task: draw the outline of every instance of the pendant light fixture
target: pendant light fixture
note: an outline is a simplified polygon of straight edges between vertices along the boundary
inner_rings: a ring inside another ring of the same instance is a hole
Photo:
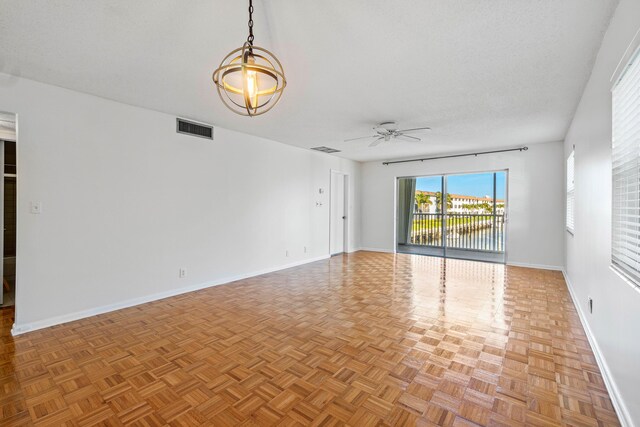
[[[216,85],[217,91],[224,104],[235,113],[246,116],[254,116],[266,113],[274,107],[281,97],[286,84],[286,80],[281,63],[272,53],[263,48],[253,45],[254,38],[253,31],[253,7],[252,0],[249,0],[249,35],[242,47],[234,50],[227,55],[213,74],[213,80]]]

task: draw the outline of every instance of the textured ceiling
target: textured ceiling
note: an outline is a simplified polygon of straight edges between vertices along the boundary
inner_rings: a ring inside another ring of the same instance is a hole
[[[235,0],[55,0],[0,0],[0,71],[256,135],[305,148],[324,144],[344,151],[338,155],[358,160],[388,159],[429,154],[563,140],[617,0],[409,0],[405,1],[325,0],[255,0],[255,43],[275,52],[284,65],[289,84],[280,104],[267,115],[253,118],[234,116],[218,100],[210,75],[224,55],[246,40],[246,2]],[[343,139],[370,134],[374,123],[396,119],[401,127],[432,126],[433,132],[423,136],[423,143],[395,142],[368,149],[366,141],[343,143]]]

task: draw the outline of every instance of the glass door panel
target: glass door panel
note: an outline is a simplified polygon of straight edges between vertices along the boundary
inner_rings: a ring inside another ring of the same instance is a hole
[[[428,176],[430,177],[402,178],[398,179],[398,210],[397,233],[398,251],[406,253],[418,253],[439,256],[444,256],[444,234],[442,218],[444,214],[441,201],[443,192],[444,176]],[[413,196],[413,200],[409,200],[409,193]],[[410,227],[404,224],[411,224]],[[405,232],[407,236],[404,240]]]
[[[448,202],[447,209],[447,236],[446,245],[447,255],[451,257],[499,262],[504,262],[504,211],[506,187],[506,172],[481,173],[449,175],[445,177]]]

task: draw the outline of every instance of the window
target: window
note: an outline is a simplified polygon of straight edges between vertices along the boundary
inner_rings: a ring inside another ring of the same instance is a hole
[[[575,167],[574,152],[573,150],[567,159],[566,175],[566,226],[567,230],[573,234],[574,232],[575,193],[574,188],[574,175]]]
[[[640,59],[637,52],[612,91],[612,265],[636,284],[640,284],[640,97]]]

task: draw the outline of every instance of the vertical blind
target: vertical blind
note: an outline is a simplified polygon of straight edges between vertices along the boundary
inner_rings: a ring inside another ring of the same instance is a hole
[[[570,232],[574,232],[575,193],[574,188],[574,170],[575,172],[574,163],[575,165],[574,156],[574,152],[573,150],[567,159],[566,175],[566,227]]]
[[[612,253],[612,264],[637,285],[640,284],[640,101],[640,59],[637,53],[612,91]]]

